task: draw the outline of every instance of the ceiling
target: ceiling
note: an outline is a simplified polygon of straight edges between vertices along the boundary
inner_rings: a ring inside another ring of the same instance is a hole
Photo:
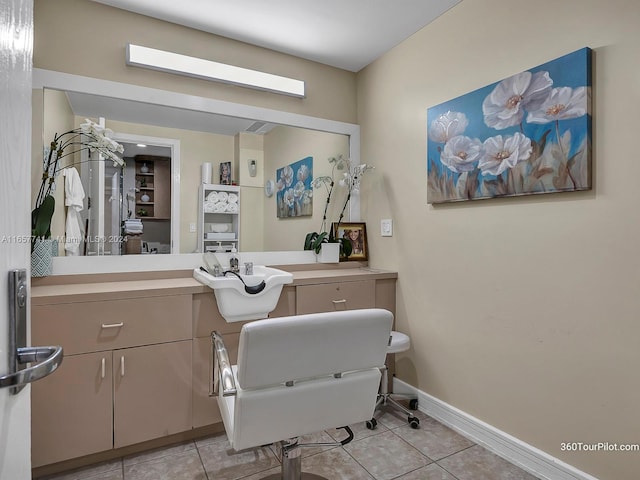
[[[350,71],[357,72],[434,20],[462,0],[210,0],[92,0],[100,3],[237,40]]]

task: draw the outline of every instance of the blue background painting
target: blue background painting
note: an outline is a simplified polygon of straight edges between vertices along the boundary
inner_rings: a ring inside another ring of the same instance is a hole
[[[276,170],[276,179],[277,191],[276,195],[277,207],[277,217],[281,218],[313,215],[313,198],[312,191],[313,169],[313,157],[310,156],[303,159]]]
[[[498,176],[478,171],[472,172],[454,172],[439,160],[445,144],[427,138],[428,203],[487,198],[494,196],[508,196],[574,190],[591,189],[590,160],[591,128],[590,104],[586,107],[589,114],[544,124],[528,123],[526,112],[522,123],[502,129],[496,129],[486,125],[483,110],[483,103],[500,82],[492,84],[428,109],[427,114],[427,134],[433,121],[448,112],[463,112],[469,122],[463,135],[482,141],[497,135],[508,136],[520,132],[530,139],[534,148],[531,157],[517,166],[519,178],[517,187],[509,184],[510,179],[506,171]],[[587,87],[587,104],[591,103],[591,49],[584,48],[526,71],[533,73],[546,71],[553,82],[552,87]],[[567,160],[566,167],[572,175],[573,182],[564,182],[563,165],[553,165],[543,156],[558,155],[549,146],[559,143],[558,133],[562,138],[568,130],[570,142],[567,150],[563,150]],[[535,183],[526,178],[530,174],[540,175],[549,175]],[[554,172],[547,171],[555,168]]]

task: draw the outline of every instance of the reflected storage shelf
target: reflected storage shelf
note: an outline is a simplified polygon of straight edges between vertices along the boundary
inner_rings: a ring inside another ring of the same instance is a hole
[[[137,218],[152,220],[170,220],[171,216],[170,203],[171,194],[170,177],[170,158],[148,155],[135,155],[135,172],[136,186],[139,192],[136,192],[135,213]]]
[[[240,190],[238,186],[211,184],[201,184],[199,191],[198,247],[199,252],[213,251],[230,252],[234,246],[239,251],[240,226]]]

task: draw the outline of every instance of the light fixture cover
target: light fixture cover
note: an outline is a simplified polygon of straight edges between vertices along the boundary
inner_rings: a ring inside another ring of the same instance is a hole
[[[132,44],[127,44],[126,55],[126,64],[161,71],[222,82],[301,98],[305,98],[305,82],[303,81],[249,69],[184,55]]]

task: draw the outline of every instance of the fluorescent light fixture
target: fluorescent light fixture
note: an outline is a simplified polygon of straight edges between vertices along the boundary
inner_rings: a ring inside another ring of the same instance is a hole
[[[146,144],[139,143],[138,142],[137,147],[143,148],[146,148],[147,146]]]
[[[135,66],[231,84],[303,98],[305,97],[305,85],[304,81],[294,79],[216,62],[127,43],[126,58],[127,65]]]

